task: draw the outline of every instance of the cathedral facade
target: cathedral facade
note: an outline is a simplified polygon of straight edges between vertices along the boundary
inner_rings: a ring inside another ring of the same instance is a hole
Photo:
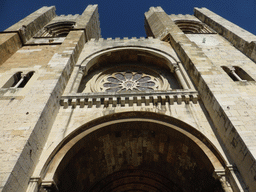
[[[81,191],[92,192],[107,191],[111,192],[132,191],[194,192],[213,191],[237,192],[242,191],[251,192],[256,191],[256,64],[256,36],[237,26],[205,8],[194,8],[194,15],[169,15],[160,7],[151,7],[145,14],[145,29],[147,38],[115,38],[101,39],[98,5],[89,5],[81,15],[56,15],[54,6],[41,8],[4,31],[0,33],[0,101],[1,105],[0,118],[1,125],[0,144],[0,191],[37,192],[77,192]]]

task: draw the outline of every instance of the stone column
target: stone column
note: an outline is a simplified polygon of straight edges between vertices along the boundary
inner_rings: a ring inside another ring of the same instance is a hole
[[[26,74],[21,74],[21,78],[16,84],[14,87],[14,88],[18,88],[21,83],[25,80]]]
[[[42,183],[40,187],[39,192],[57,192],[59,191],[57,186],[55,182],[53,181],[42,181]]]
[[[243,81],[236,73],[234,68],[232,68],[231,67],[230,72],[237,80],[242,81]]]
[[[174,70],[175,74],[176,74],[181,85],[183,89],[188,89],[187,83],[185,82],[184,78],[181,73],[179,68],[177,66]]]
[[[237,168],[235,166],[231,165],[227,165],[225,169],[226,173],[227,176],[228,174],[229,181],[232,186],[233,187],[235,188],[234,191],[241,191],[248,192],[248,190],[246,190],[246,187],[243,187],[241,182],[239,180],[237,175],[239,175],[238,171],[237,173]]]
[[[29,184],[26,192],[38,192],[39,185],[42,183],[40,182],[42,182],[40,177],[34,177],[30,178]]]
[[[233,192],[233,191],[228,181],[227,180],[225,171],[224,169],[222,170],[215,170],[214,175],[214,177],[220,181],[223,189],[225,192]]]
[[[83,69],[81,67],[79,70],[73,86],[72,89],[71,93],[77,93],[78,90],[83,77],[85,74]]]

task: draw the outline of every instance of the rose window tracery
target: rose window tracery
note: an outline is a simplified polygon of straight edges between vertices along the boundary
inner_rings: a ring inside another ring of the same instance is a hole
[[[159,87],[159,83],[158,79],[154,77],[144,73],[132,72],[117,72],[110,75],[106,78],[102,79],[101,83],[102,85],[101,87],[102,91],[112,92],[129,91],[144,91],[157,90]]]
[[[136,91],[140,92],[143,91],[147,91],[162,90],[166,85],[166,80],[162,78],[160,74],[159,74],[155,71],[145,67],[141,67],[130,65],[127,68],[126,64],[125,66],[120,66],[116,68],[112,68],[107,70],[100,73],[96,76],[95,75],[91,82],[90,80],[91,90],[93,92],[114,92],[118,93],[123,92]],[[94,82],[96,83],[91,83]]]

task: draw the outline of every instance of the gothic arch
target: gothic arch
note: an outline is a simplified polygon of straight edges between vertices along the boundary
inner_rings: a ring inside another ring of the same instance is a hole
[[[216,191],[220,190],[220,183],[211,176],[217,170],[221,170],[225,172],[226,163],[218,151],[210,141],[201,133],[191,126],[177,119],[163,115],[147,112],[126,112],[122,113],[109,115],[92,121],[80,127],[66,137],[59,145],[48,159],[42,171],[42,186],[46,187],[50,187],[54,184],[64,192],[66,187],[69,192],[75,186],[75,191],[84,190],[96,191],[99,189],[112,189],[113,186],[118,188],[117,180],[123,183],[122,187],[131,187],[131,184],[136,186],[140,180],[144,189],[151,188],[151,190],[160,186],[158,189],[169,191],[168,189],[175,191],[184,191],[191,187],[195,190],[206,190],[208,183],[211,188],[216,187]],[[68,189],[69,180],[76,183]],[[131,151],[130,156],[136,155],[136,157],[129,158],[127,150]],[[193,174],[199,174],[196,180]],[[198,177],[206,181],[197,181]],[[82,175],[79,170],[85,171]],[[118,150],[124,151],[118,153]]]

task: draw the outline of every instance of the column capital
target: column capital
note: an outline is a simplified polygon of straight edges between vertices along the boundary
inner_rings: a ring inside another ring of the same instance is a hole
[[[41,184],[40,189],[39,191],[42,192],[57,192],[59,191],[57,186],[54,180],[48,181],[43,180]]]

